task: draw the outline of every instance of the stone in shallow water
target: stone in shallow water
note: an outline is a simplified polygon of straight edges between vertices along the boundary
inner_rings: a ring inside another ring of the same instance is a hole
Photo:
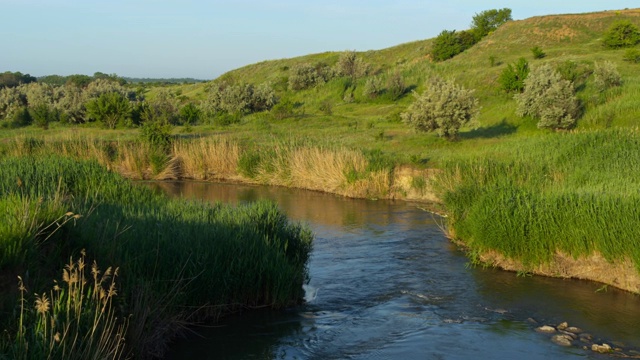
[[[553,333],[557,330],[554,327],[546,325],[536,328],[537,333],[538,332],[545,333]]]
[[[602,345],[594,344],[591,346],[592,351],[600,353],[607,353],[611,351],[611,347],[608,344],[604,343]]]
[[[554,335],[551,339],[553,343],[563,346],[571,346],[573,338],[571,336],[564,334],[557,334],[559,335]]]
[[[579,335],[580,341],[585,342],[591,342],[592,339],[593,341],[593,336],[591,334],[587,333],[582,333]]]
[[[571,332],[564,330],[565,331],[560,331],[560,333],[565,335],[569,337],[573,340],[575,340],[579,337],[577,335]]]
[[[568,327],[568,323],[567,322],[563,322],[557,326],[557,329],[560,330],[564,330]]]
[[[568,332],[575,333],[573,334],[578,334],[583,332],[582,329],[581,329],[577,327],[571,326],[564,329],[564,330]]]

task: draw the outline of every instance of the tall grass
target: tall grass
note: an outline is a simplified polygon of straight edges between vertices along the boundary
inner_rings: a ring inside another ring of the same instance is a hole
[[[90,269],[91,280],[87,276],[84,252],[77,261],[70,259],[68,264],[64,267],[62,281],[56,283],[51,291],[30,296],[21,277],[18,278],[20,297],[19,315],[14,337],[5,335],[0,350],[13,359],[119,359],[123,357],[125,336],[127,325],[127,320],[118,319],[113,301],[117,293],[115,282],[119,269],[107,268],[103,273],[94,261]],[[34,297],[34,307],[29,305]]]
[[[248,307],[266,306],[281,308],[298,303],[303,297],[302,285],[307,279],[306,265],[311,247],[312,234],[303,226],[290,223],[282,212],[272,203],[260,203],[233,208],[221,205],[170,199],[142,187],[135,186],[120,176],[106,170],[96,162],[80,162],[67,158],[39,156],[1,159],[0,190],[2,197],[20,194],[46,202],[57,196],[62,198],[66,207],[83,216],[74,220],[75,225],[65,227],[64,236],[57,239],[55,245],[73,254],[83,248],[102,262],[118,264],[122,272],[120,283],[124,310],[131,315],[131,325],[127,334],[129,349],[138,356],[151,354],[161,356],[168,341],[187,324],[217,317],[228,312]],[[46,272],[36,269],[30,269],[32,274]],[[20,178],[20,187],[15,181]]]
[[[495,250],[506,257],[520,261],[529,269],[552,260],[557,253],[564,253],[577,258],[599,253],[611,262],[633,261],[640,271],[640,242],[636,231],[640,224],[640,179],[637,175],[640,171],[640,133],[632,129],[562,133],[517,141],[511,141],[477,159],[464,159],[446,164],[436,183],[450,213],[450,224],[456,236],[464,241],[473,254]]]

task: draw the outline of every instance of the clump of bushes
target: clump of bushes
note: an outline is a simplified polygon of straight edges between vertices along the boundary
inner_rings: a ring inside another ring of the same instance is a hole
[[[545,57],[546,55],[546,53],[538,46],[534,46],[536,47],[531,48],[532,56],[533,54],[534,59],[541,59]]]
[[[221,82],[212,85],[208,91],[208,97],[203,103],[203,107],[208,114],[212,117],[222,114],[240,115],[262,111],[269,110],[276,104],[277,100],[275,93],[269,83],[264,83],[256,87],[252,84],[245,83],[231,84],[225,82]]]
[[[345,51],[341,53],[335,68],[336,75],[341,76],[345,76],[350,78],[354,81],[359,78],[368,74],[370,70],[370,65],[366,63],[359,57],[355,51]]]
[[[406,112],[401,114],[402,120],[419,131],[423,131],[427,132],[434,131],[439,135],[449,140],[456,140],[460,127],[471,122],[478,113],[478,101],[473,95],[473,90],[469,90],[456,84],[452,81],[446,81],[437,77],[431,80],[423,94],[414,93],[416,101],[410,105]]]
[[[288,86],[290,90],[302,90],[314,87],[323,84],[329,80],[334,76],[333,70],[324,64],[318,64],[315,66],[309,63],[297,64],[289,70]]]
[[[635,63],[640,63],[640,50],[636,49],[637,48],[633,48],[631,49],[627,49],[623,57],[624,60],[627,61]]]
[[[640,42],[640,31],[637,26],[628,20],[621,20],[614,22],[604,35],[603,40],[604,45],[609,48],[621,48],[634,46]]]
[[[568,129],[575,125],[579,110],[579,106],[573,85],[570,81],[562,79],[559,73],[549,64],[545,64],[533,69],[524,82],[524,91],[520,94],[516,94],[515,97],[517,104],[517,114],[522,117],[526,116],[530,116],[539,120],[537,126],[540,128],[563,129]]]

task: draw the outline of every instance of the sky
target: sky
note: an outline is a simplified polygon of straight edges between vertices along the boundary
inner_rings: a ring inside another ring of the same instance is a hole
[[[247,0],[0,0],[0,71],[18,71],[35,76],[106,73],[129,77],[144,77],[213,79],[232,69],[265,60],[286,58],[327,51],[376,50],[412,41],[435,37],[443,30],[463,30],[469,28],[473,15],[487,9],[511,8],[514,20],[540,15],[588,12],[640,7],[638,0],[533,0],[489,1],[467,0],[274,0],[269,1]]]

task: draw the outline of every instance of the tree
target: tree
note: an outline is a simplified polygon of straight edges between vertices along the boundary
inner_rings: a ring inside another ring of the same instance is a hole
[[[517,106],[517,114],[522,117],[529,115],[535,118],[539,119],[538,128],[567,129],[574,126],[579,112],[579,106],[573,85],[570,81],[564,80],[558,72],[549,64],[545,64],[534,69],[527,78],[524,83],[525,87],[523,93],[515,95]]]
[[[456,140],[460,127],[471,122],[478,113],[478,101],[473,95],[473,90],[468,90],[461,86],[457,85],[452,81],[446,81],[440,78],[434,78],[422,95],[414,94],[416,101],[409,106],[406,112],[402,113],[401,117],[404,122],[412,126],[419,131],[435,131],[438,135],[450,140]]]
[[[36,78],[28,74],[23,74],[20,72],[12,72],[8,71],[0,74],[0,89],[6,87],[16,87],[20,85],[35,82],[38,80]]]
[[[609,48],[621,48],[634,46],[640,42],[640,31],[637,26],[632,23],[628,20],[620,20],[613,23],[606,33],[604,34],[603,41],[604,45]]]
[[[200,109],[193,103],[188,103],[180,109],[179,113],[180,117],[182,123],[188,125],[193,125],[197,123],[200,119],[201,113]]]
[[[443,61],[451,58],[460,53],[464,50],[461,42],[457,35],[455,30],[449,31],[444,29],[434,40],[432,45],[431,54],[432,59],[436,61]]]
[[[507,92],[521,92],[524,88],[524,82],[527,77],[529,73],[529,68],[527,60],[524,58],[520,58],[516,63],[512,64],[508,64],[499,77],[499,81],[501,85],[501,88]]]
[[[512,10],[508,8],[501,9],[496,9],[486,10],[476,14],[472,19],[471,27],[475,34],[478,40],[495,30],[500,26],[508,21],[512,21],[512,15],[511,17]]]
[[[89,118],[102,122],[108,129],[115,129],[118,122],[126,120],[131,115],[131,107],[128,99],[118,92],[112,92],[108,93],[104,93],[97,98],[86,103],[87,114]]]

